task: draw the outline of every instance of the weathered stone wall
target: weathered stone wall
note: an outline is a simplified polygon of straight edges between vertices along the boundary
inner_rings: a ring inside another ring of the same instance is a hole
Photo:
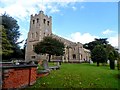
[[[36,43],[41,41],[45,36],[50,36],[52,33],[52,17],[51,16],[49,17],[46,15],[44,15],[43,11],[40,11],[39,14],[37,14],[33,15],[35,16],[31,15],[30,25],[30,29],[28,33],[27,44],[25,55],[25,59],[26,61],[30,61],[33,60],[31,61],[38,60],[41,58],[35,53],[34,54],[33,47],[34,49],[34,44],[36,44]],[[49,25],[48,23],[49,21]]]
[[[65,62],[80,62],[80,60],[89,60],[90,53],[89,50],[84,49],[82,44],[78,42],[79,43],[73,42],[71,41],[59,36],[52,33],[52,18],[51,16],[49,17],[42,12],[44,11],[40,11],[40,13],[39,14],[31,15],[30,25],[30,29],[28,35],[27,44],[25,58],[26,61],[31,61],[43,59],[48,59],[48,55],[36,55],[38,54],[34,53],[33,49],[35,43],[36,44],[38,42],[39,42],[44,38],[42,37],[48,36],[52,36],[52,37],[57,39],[65,44],[65,52],[64,56],[61,57],[62,61]],[[51,59],[54,59],[54,56],[52,56],[53,58]],[[48,26],[48,22],[49,20],[49,24]],[[39,22],[38,20],[39,18]],[[45,19],[45,23],[44,21]]]

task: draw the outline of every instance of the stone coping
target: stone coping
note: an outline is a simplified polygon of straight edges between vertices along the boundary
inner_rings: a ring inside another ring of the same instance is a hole
[[[12,64],[12,62],[0,62],[0,64]]]
[[[50,62],[62,62],[62,60],[50,60]]]
[[[19,68],[28,68],[33,67],[37,67],[37,65],[33,64],[29,64],[31,65],[16,65],[4,66],[0,66],[0,68],[4,69],[8,69]]]

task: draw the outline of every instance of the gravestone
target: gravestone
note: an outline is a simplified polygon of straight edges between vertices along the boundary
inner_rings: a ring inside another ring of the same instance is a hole
[[[48,61],[47,60],[43,60],[42,63],[42,65],[45,70],[49,70]]]
[[[45,74],[50,72],[49,66],[48,65],[48,61],[46,60],[42,60],[42,64],[40,61],[39,64],[40,65],[42,65],[43,69],[39,71],[39,74]]]
[[[110,61],[108,59],[107,64],[110,64]],[[115,65],[117,65],[117,60],[115,60]]]
[[[117,65],[117,60],[115,60],[115,65]]]
[[[107,60],[107,64],[111,63],[109,62],[111,61]]]
[[[93,62],[94,61],[90,60],[90,64],[93,64]]]

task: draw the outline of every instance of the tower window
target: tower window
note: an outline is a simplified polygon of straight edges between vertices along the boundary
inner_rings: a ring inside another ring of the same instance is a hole
[[[39,23],[39,18],[37,18],[37,23]]]
[[[49,21],[47,21],[47,25],[49,26]]]
[[[32,48],[34,51],[35,46],[34,44]]]
[[[35,20],[33,20],[33,25],[35,22]]]
[[[36,31],[36,37],[35,35],[36,39],[38,37],[38,33]]]
[[[35,56],[31,56],[32,59],[35,59]]]
[[[34,37],[34,33],[32,33],[31,36],[32,39]]]
[[[46,21],[44,18],[43,21],[44,25]]]
[[[73,55],[73,59],[76,59],[76,55],[74,53]]]

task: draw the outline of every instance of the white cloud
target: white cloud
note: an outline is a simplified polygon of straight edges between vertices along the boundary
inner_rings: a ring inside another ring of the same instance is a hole
[[[49,1],[51,2],[57,2],[55,1],[60,2],[77,2],[75,1],[80,2],[118,2],[120,0],[51,0]],[[43,1],[48,1],[50,0],[45,0]]]
[[[118,47],[118,33],[117,32],[110,29],[107,29],[101,33],[106,36],[107,36],[109,42],[112,46],[117,47]]]
[[[29,2],[25,2],[22,0],[21,1],[17,0],[13,2],[10,3],[12,4],[5,4],[4,2],[2,3],[6,5],[5,6],[0,8],[0,13],[4,13],[5,12],[10,15],[17,18],[22,20],[23,18],[23,20],[27,17],[29,17],[32,13],[36,13],[37,11],[37,9],[33,6],[35,6],[33,2],[32,4]]]
[[[84,9],[85,8],[82,4],[82,6],[80,6],[80,9]]]
[[[115,47],[118,47],[118,35],[114,35],[116,36],[109,37],[108,40],[111,45]]]
[[[71,40],[75,42],[79,42],[83,44],[88,43],[92,41],[94,41],[95,38],[100,38],[97,36],[95,36],[88,33],[81,34],[80,32],[74,32],[76,33],[72,33],[70,37]]]
[[[27,18],[32,14],[34,14],[40,11],[41,10],[42,10],[46,13],[47,10],[47,13],[53,13],[60,12],[59,6],[60,7],[67,7],[68,5],[69,4],[78,1],[76,0],[61,0],[63,1],[59,0],[58,1],[52,0],[43,0],[45,1],[37,0],[29,0],[31,1],[23,0],[2,0],[1,2],[0,0],[0,5],[1,3],[2,7],[0,7],[0,14],[2,14],[6,12],[6,13],[15,18],[17,18],[21,20],[25,20]],[[74,10],[76,9],[74,6]]]
[[[120,34],[118,34],[118,41],[119,43],[118,44],[119,52],[120,54]]]
[[[20,47],[23,48],[24,45],[27,37],[27,35],[26,35],[28,33],[27,30],[25,30],[24,28],[21,28],[21,30],[20,33],[21,33],[20,37],[17,42],[20,42],[23,41],[22,43],[19,44]],[[24,41],[23,41],[24,40]]]
[[[115,32],[109,29],[106,29],[106,30],[101,33],[105,35],[106,35],[114,33]]]
[[[5,3],[4,1],[4,0],[3,0],[1,4],[5,5],[2,7],[0,7],[0,15],[2,13],[3,14],[5,12],[10,15],[14,17],[16,17],[20,19],[26,19],[24,18],[28,17],[32,14],[36,13],[41,10],[46,11],[48,3],[47,2],[43,3],[39,0],[29,0],[31,1],[23,0],[17,0],[13,2],[10,3],[12,4],[8,4],[7,5],[7,0],[5,0]],[[55,9],[53,5],[51,9],[53,9],[51,10],[55,12],[56,7]],[[9,3],[10,0],[8,2]]]
[[[36,13],[42,9],[45,13],[47,9],[48,11],[49,9],[49,13],[53,13],[60,12],[59,7],[66,7],[71,3],[88,1],[86,0],[43,0],[45,1],[39,0],[28,0],[30,1],[26,0],[0,0],[0,14],[3,14],[5,12],[10,15],[10,16],[15,17],[21,20],[26,20],[26,18],[30,17],[31,14],[35,14]],[[76,33],[71,34],[71,39],[69,40],[72,40],[76,42],[79,42],[84,43],[82,44],[95,40],[93,39],[98,37],[96,36],[94,36],[88,33],[81,34],[80,32],[76,32]],[[111,41],[112,44],[116,43],[114,41],[115,37],[112,37],[108,40],[112,40]],[[22,37],[24,36],[23,34],[20,38],[20,40],[22,40],[26,37]],[[75,10],[76,10],[76,7],[74,7],[74,4],[72,8]],[[108,33],[110,31],[109,28],[108,31],[105,32]],[[84,8],[84,6],[81,6],[81,8]],[[55,3],[56,2],[58,3]]]
[[[26,40],[22,35],[20,36],[19,40],[17,41],[20,42],[23,41],[22,43],[19,44],[20,48],[23,48],[24,45]],[[24,40],[24,41],[23,40]]]
[[[75,12],[77,9],[74,5],[72,8]]]
[[[73,33],[69,36],[71,37],[65,37],[65,38],[74,42],[79,42],[83,44],[88,43],[92,41],[94,41],[95,38],[101,38],[101,37],[93,35],[92,35],[89,33],[85,33],[81,34],[80,32],[76,32],[74,33]],[[108,41],[112,46],[117,47],[118,47],[118,35],[117,34],[114,36],[108,37]]]
[[[59,9],[59,7],[67,7],[67,5],[71,4],[69,3],[81,2],[85,2],[88,0],[56,0],[58,1],[54,0],[28,0],[30,1],[24,0],[0,0],[1,7],[0,8],[0,15],[1,13],[3,14],[5,12],[10,15],[14,17],[16,17],[20,19],[25,19],[25,18],[30,16],[32,14],[39,12],[40,10],[44,10],[42,11],[46,12],[46,10],[49,10],[50,13],[53,13],[61,11]],[[76,7],[72,6],[72,9],[75,10],[76,10]],[[81,6],[81,8],[84,8],[84,6]]]
[[[52,5],[47,7],[49,8],[47,9],[50,9],[50,13],[56,13],[60,11],[57,6],[52,7]]]

